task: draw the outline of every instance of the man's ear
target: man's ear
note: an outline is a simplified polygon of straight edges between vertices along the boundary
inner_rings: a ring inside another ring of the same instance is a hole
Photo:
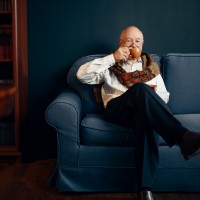
[[[119,45],[120,46],[124,43],[120,38]]]

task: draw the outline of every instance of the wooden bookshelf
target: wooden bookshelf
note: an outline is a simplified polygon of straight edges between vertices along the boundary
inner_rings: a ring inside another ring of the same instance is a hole
[[[20,133],[23,119],[26,115],[27,109],[27,73],[28,69],[27,52],[27,45],[26,4],[26,0],[0,0],[0,160],[2,160],[10,158],[16,161],[20,161],[21,152],[20,151]],[[22,51],[23,54],[24,58],[22,56]]]

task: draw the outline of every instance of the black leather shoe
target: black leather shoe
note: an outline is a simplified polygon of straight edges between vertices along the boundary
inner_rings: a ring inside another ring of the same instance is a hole
[[[200,153],[200,133],[196,133],[189,131],[185,133],[183,137],[182,141],[179,146],[183,156],[184,156],[185,160],[188,160],[193,157]]]
[[[141,191],[139,192],[137,200],[154,200],[153,196],[151,191],[145,190],[143,191]]]

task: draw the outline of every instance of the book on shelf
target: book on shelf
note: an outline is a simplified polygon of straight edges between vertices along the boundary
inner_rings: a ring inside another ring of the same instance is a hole
[[[4,84],[3,88],[1,85],[0,90],[0,122],[5,119],[9,117],[13,114],[14,108],[14,96],[16,89],[15,87],[5,86]]]
[[[11,86],[9,87],[13,86],[13,80],[11,79],[0,79],[0,86],[4,87],[5,85],[6,87],[9,86],[7,87]]]
[[[12,56],[11,55],[12,50],[11,45],[11,36],[12,35],[3,33],[1,34],[0,35],[0,59],[11,59]]]
[[[10,12],[12,8],[12,0],[0,0],[0,12]]]
[[[13,101],[13,97],[11,97],[10,102],[11,103],[9,107],[9,114],[4,117],[1,116],[4,107],[2,107],[4,102],[1,98],[0,100],[0,109],[1,107],[0,114],[0,147],[3,146],[13,146],[14,144],[14,122]],[[13,80],[7,79],[4,80],[0,79],[0,86],[11,86],[13,84]]]

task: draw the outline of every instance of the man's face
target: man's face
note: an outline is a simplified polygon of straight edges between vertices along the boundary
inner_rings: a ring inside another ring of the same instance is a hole
[[[129,49],[133,48],[137,48],[135,47],[142,49],[143,43],[143,35],[139,29],[135,28],[131,28],[127,30],[122,33],[120,39],[120,46],[123,47],[128,47]]]

